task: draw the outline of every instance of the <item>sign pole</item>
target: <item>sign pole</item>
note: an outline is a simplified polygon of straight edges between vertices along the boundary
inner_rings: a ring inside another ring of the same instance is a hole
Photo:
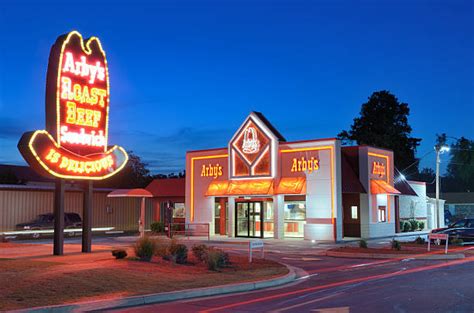
[[[83,202],[83,211],[82,234],[82,253],[90,253],[91,251],[92,231],[91,233],[92,215],[93,189],[93,181],[84,181]]]
[[[55,183],[54,204],[54,240],[53,255],[63,255],[64,235],[64,210],[65,188],[65,183],[63,179],[57,179]]]

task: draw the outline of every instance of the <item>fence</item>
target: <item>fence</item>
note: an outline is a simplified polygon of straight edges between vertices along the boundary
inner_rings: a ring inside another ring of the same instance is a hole
[[[182,235],[189,238],[191,236],[207,236],[210,241],[210,227],[209,223],[171,223],[168,228],[169,236],[171,239],[175,235]]]

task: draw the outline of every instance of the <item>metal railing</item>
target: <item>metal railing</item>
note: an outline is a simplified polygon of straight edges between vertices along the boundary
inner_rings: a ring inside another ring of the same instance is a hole
[[[176,235],[181,235],[189,238],[191,236],[207,236],[209,242],[210,238],[210,227],[209,223],[172,223],[168,225],[168,237],[171,238]]]

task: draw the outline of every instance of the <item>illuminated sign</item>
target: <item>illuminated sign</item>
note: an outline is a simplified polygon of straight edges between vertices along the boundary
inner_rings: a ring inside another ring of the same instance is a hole
[[[201,173],[201,177],[211,177],[215,178],[219,177],[223,175],[222,166],[221,167],[218,163],[215,165],[210,164],[206,165],[202,165]]]
[[[256,129],[253,127],[249,127],[244,130],[244,138],[242,144],[242,151],[246,154],[251,154],[256,153],[259,151],[260,147],[260,141],[258,140],[257,133]]]
[[[249,118],[244,124],[234,137],[230,144],[231,174],[232,177],[266,177],[271,176],[272,172],[271,167],[271,137],[262,130],[252,118]]]
[[[108,69],[105,53],[98,38],[92,37],[85,41],[78,32],[74,31],[59,37],[51,49],[48,67],[46,93],[46,130],[25,133],[20,140],[18,146],[23,156],[32,167],[42,174],[69,179],[84,179],[99,180],[112,176],[124,167],[128,159],[127,154],[123,148],[117,146],[109,147],[108,142],[109,94],[110,96]]]
[[[319,159],[312,157],[309,159],[304,158],[306,157],[302,157],[298,159],[297,158],[293,158],[292,163],[291,172],[304,172],[309,171],[307,172],[311,174],[314,170],[315,171],[319,169]]]
[[[385,164],[380,162],[374,161],[373,164],[372,170],[372,174],[377,176],[381,177],[386,175],[386,171]]]

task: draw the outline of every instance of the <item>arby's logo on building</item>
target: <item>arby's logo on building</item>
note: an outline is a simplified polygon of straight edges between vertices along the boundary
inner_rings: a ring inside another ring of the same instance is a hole
[[[229,146],[231,169],[231,177],[237,178],[244,177],[265,177],[271,175],[271,144],[272,140],[269,134],[266,134],[253,118],[249,117],[235,135],[231,141]]]
[[[258,153],[260,149],[260,142],[257,135],[257,130],[253,127],[249,127],[244,130],[244,138],[242,144],[242,151],[246,154],[251,154]]]
[[[58,38],[51,50],[48,67],[46,94],[46,130],[25,133],[19,143],[20,151],[29,164],[42,174],[52,175],[60,178],[97,180],[109,177],[121,170],[129,159],[124,149],[118,146],[108,147],[108,135],[110,96],[108,68],[105,53],[98,38],[92,37],[86,40],[78,32],[73,31]]]
[[[372,174],[378,177],[382,177],[386,175],[386,168],[384,163],[376,161],[373,161],[372,164]]]

